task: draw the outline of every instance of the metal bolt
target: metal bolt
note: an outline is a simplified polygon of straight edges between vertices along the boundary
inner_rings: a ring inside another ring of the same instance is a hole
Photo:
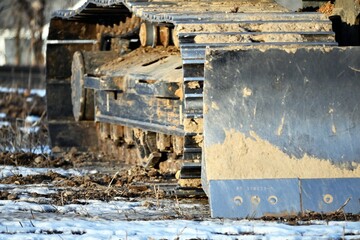
[[[273,196],[269,196],[268,201],[270,204],[275,205],[277,204],[278,200],[278,198],[276,196],[272,195]]]
[[[333,201],[333,196],[330,194],[325,194],[323,197],[323,201],[328,204],[331,204]]]
[[[255,195],[256,196],[252,196],[251,199],[252,204],[257,205],[261,202],[261,201],[260,197]]]
[[[243,201],[242,197],[238,196],[236,196],[236,198],[235,196],[233,200],[235,204],[235,205],[239,206],[242,205]]]

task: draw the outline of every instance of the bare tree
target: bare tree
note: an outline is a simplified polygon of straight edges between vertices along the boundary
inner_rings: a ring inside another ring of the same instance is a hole
[[[43,40],[42,37],[43,27],[45,24],[44,10],[45,8],[45,0],[31,0],[33,1],[25,0],[17,0],[18,10],[21,15],[26,19],[27,27],[30,31],[31,35],[31,42],[30,49],[34,53],[35,59],[35,65],[44,65],[44,57],[42,53]],[[19,17],[20,20],[23,17]]]
[[[45,23],[44,13],[45,5],[45,0],[2,0],[0,3],[1,27],[14,29],[16,33],[15,40],[15,63],[20,65],[21,61],[21,57],[24,46],[21,46],[21,32],[25,30],[29,30],[31,35],[30,40],[31,43],[29,47],[29,51],[34,53],[35,59],[34,64],[38,65],[42,65],[44,62],[44,58],[42,55],[42,43],[43,45],[42,35],[43,27]]]
[[[50,13],[56,8],[65,8],[77,1],[71,0],[0,0],[0,28],[9,28],[14,29],[16,33],[15,42],[16,47],[15,52],[15,63],[20,65],[22,53],[24,46],[21,46],[21,31],[25,29],[30,31],[30,45],[27,46],[29,51],[34,53],[34,65],[44,65],[44,58],[42,50],[43,46],[43,37],[42,39],[44,25],[49,21]]]

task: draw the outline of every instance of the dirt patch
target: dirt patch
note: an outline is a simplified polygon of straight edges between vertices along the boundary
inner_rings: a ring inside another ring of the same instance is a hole
[[[279,217],[273,217],[265,216],[267,217],[262,217],[261,220],[270,221],[277,221],[286,223],[290,225],[303,225],[312,224],[312,220],[333,221],[360,221],[360,215],[358,214],[354,214],[344,213],[343,211],[339,211],[337,212],[329,213],[325,213],[307,212],[303,214],[297,216]]]
[[[216,35],[204,34],[202,35],[197,35],[194,39],[195,43],[228,43],[247,42],[251,42],[251,40],[249,36],[241,35],[240,34],[234,35]]]
[[[247,1],[241,1],[241,4],[234,1],[215,1],[211,2],[191,1],[181,1],[177,2],[176,7],[171,4],[158,5],[160,4],[149,5],[146,7],[146,11],[153,12],[165,12],[189,14],[193,13],[200,14],[198,13],[219,12],[226,13],[249,12],[262,12],[266,11],[277,12],[283,12],[287,11],[286,9],[272,0],[268,0],[254,1],[249,0]],[[141,15],[143,11],[142,7],[134,7],[133,10],[137,15]]]
[[[272,22],[258,23],[246,23],[238,24],[240,23],[218,24],[188,24],[178,25],[177,28],[179,33],[187,33],[191,32],[195,33],[200,32],[206,33],[211,33],[218,32],[216,33],[237,32],[261,32],[265,33],[278,32],[306,32],[313,31],[311,32],[322,31],[331,31],[332,27],[330,20],[329,22],[319,23],[300,23],[288,22],[276,23]]]
[[[232,130],[226,132],[225,141],[221,144],[215,144],[210,146],[206,146],[206,168],[208,180],[213,179],[221,180],[222,179],[259,179],[290,178],[347,178],[360,176],[360,165],[354,162],[351,169],[343,168],[333,165],[329,160],[323,159],[319,159],[305,155],[300,159],[288,155],[267,141],[262,139],[254,132],[250,132],[249,138],[242,133]],[[220,159],[224,159],[224,161],[217,161]]]
[[[304,41],[303,37],[299,34],[259,34],[251,35],[253,34],[239,35],[241,34],[233,35],[217,35],[203,34],[205,35],[200,35],[196,36],[194,40],[195,40],[196,43],[234,43],[241,42],[245,43],[254,42],[302,42]]]
[[[113,175],[100,173],[92,174],[88,174],[84,176],[64,175],[51,171],[44,174],[30,175],[29,176],[15,175],[1,179],[0,180],[0,184],[32,185],[37,184],[43,184],[57,188],[59,191],[55,193],[47,194],[47,197],[51,199],[52,204],[59,205],[74,203],[78,203],[78,199],[97,200],[109,201],[121,197],[153,197],[162,198],[164,195],[161,190],[156,190],[153,186],[157,183],[166,182],[165,177],[159,173],[156,169],[145,169],[141,167],[133,167],[129,169],[122,169]],[[18,195],[11,196],[6,192],[1,192],[0,199],[7,199],[11,198],[18,199]]]

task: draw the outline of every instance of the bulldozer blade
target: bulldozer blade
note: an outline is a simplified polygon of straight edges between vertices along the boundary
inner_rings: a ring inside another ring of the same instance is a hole
[[[213,217],[258,217],[266,215],[292,215],[308,211],[325,212],[342,211],[352,213],[360,213],[360,111],[359,103],[360,96],[360,47],[311,47],[297,48],[263,47],[265,48],[219,49],[208,49],[206,54],[204,96],[204,143],[202,176],[203,186],[209,197]]]

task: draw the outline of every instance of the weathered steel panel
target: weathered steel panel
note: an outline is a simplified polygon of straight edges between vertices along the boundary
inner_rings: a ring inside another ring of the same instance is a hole
[[[304,211],[327,212],[343,211],[349,213],[360,213],[360,193],[359,189],[360,183],[360,178],[345,178],[341,179],[301,179],[301,193]]]
[[[238,218],[243,217],[254,218],[266,215],[280,215],[284,216],[289,215],[294,215],[301,211],[300,206],[299,184],[298,179],[274,179],[270,180],[266,179],[260,180],[210,180],[210,201],[212,217]]]
[[[249,187],[255,181],[260,187],[263,181],[273,181],[273,187],[285,179],[298,179],[303,185],[303,192],[300,192],[296,184],[283,187],[280,193],[284,194],[298,190],[298,197],[302,193],[304,209],[329,212],[343,204],[348,197],[355,197],[356,201],[350,204],[346,210],[353,213],[358,213],[359,206],[353,203],[359,200],[360,191],[358,187],[360,176],[360,113],[357,95],[360,91],[360,48],[325,48],[321,47],[299,48],[267,48],[260,49],[245,48],[237,50],[229,49],[208,51],[205,67],[204,110],[204,125],[203,184],[211,199],[216,199],[221,187],[212,188],[212,181],[221,181],[224,189],[234,189],[238,186]],[[327,191],[337,200],[333,204],[319,205]],[[232,217],[243,217],[254,214],[250,207],[247,212],[243,211]],[[233,198],[231,190],[223,190],[221,195],[224,199]],[[219,205],[213,202],[210,207],[215,210]],[[230,211],[227,204],[223,211]],[[345,183],[350,187],[340,188]],[[231,183],[225,180],[233,180],[237,183]],[[286,206],[292,202],[288,199]],[[293,199],[299,203],[299,199]],[[301,209],[300,205],[295,209]]]

